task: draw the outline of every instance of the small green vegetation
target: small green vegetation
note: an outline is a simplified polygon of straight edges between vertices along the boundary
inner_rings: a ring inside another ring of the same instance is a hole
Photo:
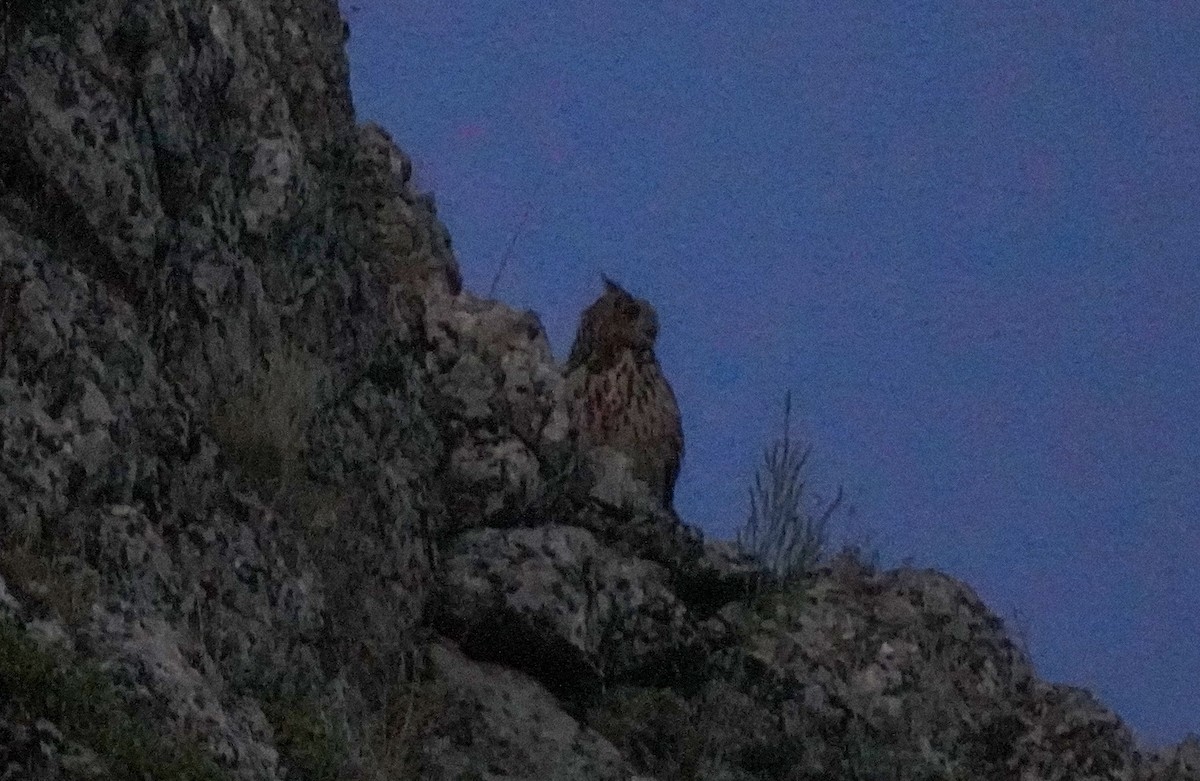
[[[276,743],[282,762],[292,775],[305,781],[336,781],[352,777],[370,781],[400,781],[420,778],[421,752],[422,743],[445,707],[445,689],[442,683],[433,679],[389,685],[385,702],[350,735],[313,696],[269,695],[262,700],[263,711],[274,730]]]
[[[711,679],[687,697],[672,689],[614,686],[588,714],[588,724],[602,734],[641,770],[663,781],[699,781],[716,776],[724,777],[733,768],[757,774],[758,778],[785,778],[783,771],[798,762],[796,748],[775,730],[773,718],[761,718],[751,697],[746,694],[744,673],[739,667],[728,671],[725,676]]]
[[[588,724],[605,737],[639,768],[666,781],[690,781],[700,778],[701,763],[709,746],[710,737],[687,701],[670,689],[618,687],[608,693],[598,707],[589,713]]]
[[[389,687],[387,700],[377,715],[364,726],[363,754],[365,777],[371,781],[391,781],[395,779],[416,779],[421,777],[422,745],[446,707],[446,690],[443,682],[432,677],[410,681],[399,681]]]
[[[0,713],[8,720],[29,725],[45,718],[58,727],[65,739],[82,745],[94,752],[106,767],[108,778],[137,779],[148,778],[181,781],[216,781],[229,778],[198,743],[159,735],[118,695],[108,675],[93,663],[75,658],[66,653],[43,650],[12,619],[0,618]]]
[[[262,709],[275,730],[276,745],[286,767],[306,781],[338,781],[348,758],[348,747],[344,738],[335,728],[316,700],[305,697],[286,697],[265,700]]]

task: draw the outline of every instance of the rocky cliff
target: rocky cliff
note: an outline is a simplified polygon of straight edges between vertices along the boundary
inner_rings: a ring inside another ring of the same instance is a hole
[[[1142,757],[1121,721],[1085,691],[1043,682],[971,588],[933,571],[878,571],[845,554],[787,590],[770,586],[746,557],[658,510],[617,452],[578,452],[566,431],[561,375],[537,317],[463,291],[451,245],[431,197],[413,190],[411,162],[380,127],[356,124],[348,89],[343,24],[334,0],[57,0],[5,4],[0,107],[0,779],[114,778],[197,779],[1200,779],[1200,743]]]

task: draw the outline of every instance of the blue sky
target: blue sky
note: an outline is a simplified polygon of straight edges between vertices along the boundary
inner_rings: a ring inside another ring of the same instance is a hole
[[[931,566],[966,580],[1003,617],[1018,612],[1041,675],[1091,688],[1152,746],[1200,729],[1200,144],[1200,6],[1187,1],[1119,4],[1080,2],[703,3],[685,0],[544,3],[525,0],[342,0],[350,28],[351,79],[359,121],[379,121],[414,159],[419,183],[435,192],[469,288],[486,296],[506,246],[520,233],[494,295],[539,313],[560,359],[568,352],[579,313],[599,292],[602,272],[656,304],[662,326],[658,354],[682,404],[687,452],[675,499],[682,517],[718,537],[730,537],[746,515],[746,489],[764,444],[778,432],[784,390],[793,390],[800,433],[815,445],[815,480],[827,488],[842,482],[857,511],[838,536],[868,542],[886,563]]]

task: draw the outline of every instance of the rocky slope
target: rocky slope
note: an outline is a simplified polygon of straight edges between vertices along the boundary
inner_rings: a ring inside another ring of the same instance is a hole
[[[1122,722],[1084,691],[1040,681],[999,622],[967,587],[933,571],[877,571],[844,554],[797,587],[770,588],[746,558],[656,510],[617,452],[577,452],[566,430],[561,376],[537,317],[463,291],[449,239],[430,197],[412,189],[410,161],[379,127],[355,124],[347,82],[343,24],[333,0],[54,0],[43,5],[6,5],[0,131],[0,778],[425,779],[1200,779],[1200,744],[1192,740],[1158,756],[1140,756]]]

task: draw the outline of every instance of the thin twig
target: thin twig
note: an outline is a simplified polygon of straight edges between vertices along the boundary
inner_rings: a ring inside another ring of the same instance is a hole
[[[527,222],[532,210],[532,203],[527,203],[518,225],[511,238],[507,248],[501,258],[496,272],[489,289],[488,298],[493,297],[497,286],[503,272],[512,253],[518,238]]]

